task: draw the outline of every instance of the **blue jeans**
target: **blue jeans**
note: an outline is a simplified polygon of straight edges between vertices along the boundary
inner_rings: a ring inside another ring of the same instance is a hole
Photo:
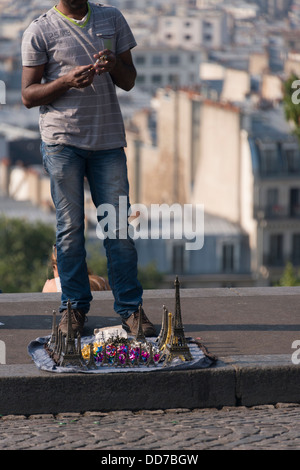
[[[86,259],[84,228],[84,176],[88,180],[93,202],[96,208],[103,204],[110,204],[114,206],[118,215],[119,196],[126,196],[129,208],[129,187],[127,175],[127,165],[125,152],[122,148],[110,150],[96,151],[85,150],[66,145],[49,145],[42,142],[41,149],[45,169],[50,177],[52,198],[55,206],[57,225],[56,237],[58,269],[62,288],[61,304],[59,309],[61,313],[66,307],[69,299],[73,308],[78,309],[84,313],[88,313],[92,297],[90,289]],[[114,306],[116,312],[125,319],[137,310],[142,301],[142,287],[137,278],[137,254],[133,240],[127,235],[127,239],[108,237],[104,240],[104,246],[106,251],[109,282],[115,299]]]

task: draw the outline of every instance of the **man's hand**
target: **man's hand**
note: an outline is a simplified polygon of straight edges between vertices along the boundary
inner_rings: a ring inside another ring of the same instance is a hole
[[[96,60],[96,64],[95,62],[93,69],[94,68],[96,74],[100,75],[104,73],[111,73],[114,68],[117,62],[115,54],[110,50],[106,49],[102,51],[101,51],[97,54],[93,55]]]
[[[136,70],[133,63],[132,58],[131,51],[129,50],[122,53],[116,56],[111,50],[106,49],[93,56],[97,60],[94,66],[95,73],[100,75],[107,72],[109,73],[113,81],[116,85],[124,90],[128,91],[132,89],[135,83],[136,75]]]
[[[67,74],[64,77],[64,79],[69,88],[84,88],[90,86],[92,83],[95,75],[95,71],[93,65],[94,64],[91,64],[87,66],[78,66],[73,69]]]

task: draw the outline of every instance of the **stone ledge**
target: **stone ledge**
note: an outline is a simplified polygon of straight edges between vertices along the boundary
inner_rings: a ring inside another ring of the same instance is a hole
[[[181,298],[193,298],[197,297],[201,298],[212,297],[243,297],[280,296],[284,295],[291,296],[300,295],[300,286],[290,287],[254,287],[232,288],[184,288],[180,290]],[[6,294],[4,293],[0,295],[0,303],[21,302],[35,302],[60,300],[60,293],[38,293],[16,293]],[[144,290],[144,297],[146,299],[167,298],[174,299],[174,289],[158,289],[156,290]],[[103,291],[101,292],[93,292],[93,296],[94,300],[112,300],[113,296],[111,291]]]
[[[0,365],[0,415],[27,415],[72,412],[100,411],[105,412],[125,410],[133,411],[142,410],[161,410],[173,408],[218,408],[226,406],[250,406],[283,403],[300,403],[300,366],[292,365],[290,355],[272,355],[268,356],[234,356],[220,359],[215,366],[208,369],[179,371],[137,372],[94,374],[62,374],[40,371],[33,365]]]

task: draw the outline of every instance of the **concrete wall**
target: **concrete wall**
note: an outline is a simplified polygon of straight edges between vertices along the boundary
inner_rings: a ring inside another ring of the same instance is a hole
[[[249,94],[251,89],[250,75],[247,71],[231,69],[227,68],[225,72],[225,78],[221,98],[224,101],[236,102],[240,102],[244,101],[245,97]]]
[[[235,223],[240,223],[240,114],[238,109],[233,106],[206,101],[202,105],[201,128],[200,159],[197,170],[193,198],[193,203],[204,203],[206,211],[215,215],[220,215]],[[230,140],[227,136],[231,136]]]
[[[257,75],[261,75],[268,70],[269,66],[269,57],[267,53],[266,52],[260,53],[258,53],[252,52],[249,57],[249,66],[248,70],[250,74],[255,76]]]
[[[283,98],[283,90],[282,83],[281,79],[277,76],[269,74],[264,74],[262,78],[261,93],[262,98],[263,98],[270,101],[281,101]]]
[[[190,185],[191,175],[191,128],[192,124],[191,99],[192,94],[184,91],[177,93],[172,90],[165,89],[158,92],[156,101],[157,119],[157,146],[152,145],[147,128],[147,111],[144,111],[144,116],[140,113],[133,122],[135,129],[131,131],[129,126],[127,133],[127,139],[128,147],[126,151],[128,160],[128,167],[131,190],[132,201],[139,202],[147,205],[158,203],[178,203],[183,204],[191,202],[191,189]]]

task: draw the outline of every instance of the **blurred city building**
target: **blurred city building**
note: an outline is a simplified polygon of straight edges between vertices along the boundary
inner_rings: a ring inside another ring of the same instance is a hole
[[[176,273],[180,274],[184,286],[237,286],[270,285],[278,280],[288,260],[300,268],[300,165],[299,144],[285,118],[282,105],[284,81],[293,73],[300,77],[300,0],[109,0],[105,2],[121,9],[132,28],[139,45],[132,51],[138,74],[136,88],[129,93],[118,91],[126,126],[128,145],[127,151],[132,201],[149,207],[153,204],[204,204],[204,247],[200,250],[186,250],[187,238],[153,239],[149,236],[136,240],[141,266],[154,261],[158,269],[165,274],[166,283]],[[0,0],[0,78],[6,86],[6,104],[0,104],[0,201],[2,213],[44,217],[54,224],[55,216],[50,195],[49,180],[43,169],[39,150],[38,109],[26,110],[21,103],[21,62],[20,45],[23,32],[31,21],[54,5],[52,0],[9,1]],[[90,237],[96,237],[96,212],[86,186],[86,219]],[[178,221],[174,218],[171,226],[174,232]]]

